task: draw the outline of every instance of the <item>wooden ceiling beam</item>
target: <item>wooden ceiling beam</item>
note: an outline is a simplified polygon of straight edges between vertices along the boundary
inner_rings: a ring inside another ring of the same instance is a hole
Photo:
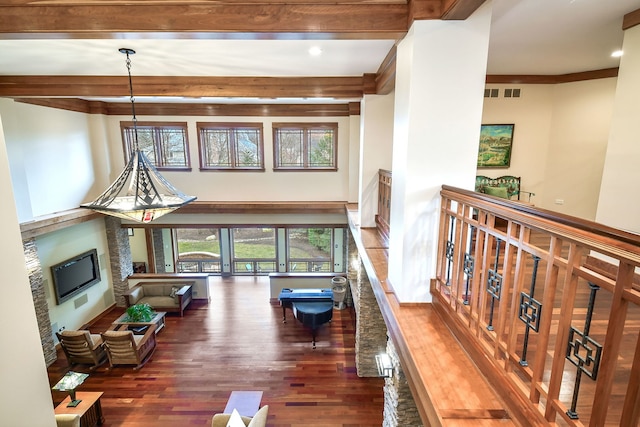
[[[203,103],[144,103],[136,102],[136,115],[141,116],[207,116],[211,117],[238,116],[266,117],[273,116],[302,117],[332,117],[356,115],[360,115],[360,102],[346,102],[341,103],[329,104],[225,104]],[[90,101],[72,98],[15,98],[16,102],[90,114],[116,115],[131,116],[131,105],[127,103],[122,103],[95,101]]]
[[[252,97],[267,98],[290,97],[313,98],[325,97],[332,98],[361,98],[370,81],[364,77],[205,77],[191,76],[187,77],[167,76],[137,76],[134,80],[135,93],[137,97],[146,96],[209,97]],[[117,97],[129,95],[128,79],[124,76],[0,76],[0,97]]]
[[[470,17],[486,0],[443,0],[442,20],[464,20]]]
[[[134,1],[130,2],[93,2],[89,4],[55,1],[43,3],[5,2],[0,1],[0,38],[24,38],[36,35],[54,37],[89,38],[109,38],[143,33],[169,35],[181,38],[245,38],[250,39],[281,38],[285,35],[294,38],[311,38],[320,34],[329,38],[401,38],[408,29],[408,6],[406,2],[383,2],[281,3],[243,3],[172,1],[167,3]],[[439,19],[440,7],[428,11],[420,19]],[[437,3],[445,0],[428,0]]]

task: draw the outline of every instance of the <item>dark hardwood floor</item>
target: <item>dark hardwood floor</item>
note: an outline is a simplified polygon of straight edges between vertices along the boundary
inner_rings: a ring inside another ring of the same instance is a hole
[[[116,367],[108,371],[108,363],[94,370],[77,391],[103,391],[102,406],[106,427],[119,426],[153,427],[178,426],[209,426],[214,413],[222,412],[232,390],[260,390],[264,391],[262,405],[269,404],[268,427],[324,426],[382,426],[384,380],[377,378],[359,378],[356,373],[354,315],[351,309],[334,310],[333,321],[318,330],[316,350],[312,349],[311,333],[287,311],[288,323],[282,324],[282,307],[269,303],[269,283],[267,277],[235,277],[215,280],[212,286],[210,303],[194,300],[181,319],[177,314],[167,314],[165,327],[158,335],[158,347],[151,361],[138,371],[128,367]],[[64,354],[59,350],[58,359],[48,370],[52,387],[69,369]],[[97,333],[106,330],[123,309],[115,309],[91,325],[91,333]],[[66,397],[66,392],[51,391],[55,406]],[[89,373],[88,367],[76,364],[72,370]]]

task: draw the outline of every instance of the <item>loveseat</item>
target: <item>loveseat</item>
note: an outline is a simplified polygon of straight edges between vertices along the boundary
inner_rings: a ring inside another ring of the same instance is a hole
[[[192,300],[193,285],[196,283],[192,281],[173,281],[171,282],[140,282],[124,293],[127,306],[146,303],[150,305],[155,311],[174,312],[179,312],[182,317],[183,312]]]

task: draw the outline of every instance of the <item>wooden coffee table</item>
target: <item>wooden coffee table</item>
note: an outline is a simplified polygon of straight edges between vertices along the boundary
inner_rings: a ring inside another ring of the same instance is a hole
[[[70,395],[55,408],[55,414],[78,414],[81,418],[80,422],[82,427],[92,427],[104,424],[104,419],[101,406],[100,399],[103,394],[102,392],[76,392],[76,399],[81,400],[81,402],[75,407],[70,407],[66,406],[71,402]]]
[[[132,330],[136,334],[143,334],[146,330],[145,326],[156,325],[155,333],[157,334],[165,325],[165,318],[166,312],[156,312],[154,317],[148,322],[131,322],[125,321],[127,314],[125,313],[116,319],[112,324],[109,330]]]

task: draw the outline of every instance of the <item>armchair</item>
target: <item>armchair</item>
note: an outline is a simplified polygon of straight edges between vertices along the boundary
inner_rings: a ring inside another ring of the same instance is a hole
[[[145,363],[149,361],[155,350],[156,346],[156,325],[150,325],[144,335],[134,335],[132,331],[107,331],[101,334],[106,348],[111,369],[115,365],[135,365],[134,370],[141,368]]]
[[[259,409],[253,417],[242,416],[242,420],[247,427],[265,427],[267,419],[269,405],[265,405]],[[211,427],[226,427],[229,420],[231,414],[221,413],[219,414],[215,414],[212,419]]]
[[[81,418],[79,414],[55,414],[56,423],[57,427],[81,427]]]
[[[57,337],[70,366],[74,364],[89,364],[92,370],[99,366],[107,360],[107,355],[104,347],[102,337],[98,334],[90,334],[89,330],[66,331],[60,333],[56,332]]]

